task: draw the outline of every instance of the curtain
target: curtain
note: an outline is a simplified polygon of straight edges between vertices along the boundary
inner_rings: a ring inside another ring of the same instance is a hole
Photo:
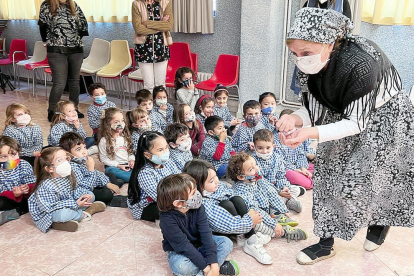
[[[414,0],[364,0],[362,9],[362,20],[373,24],[390,25],[414,25]]]
[[[172,9],[174,17],[174,22],[172,32],[195,33],[210,34],[214,33],[213,6],[213,0],[172,0]]]
[[[11,20],[16,19],[36,19],[38,16],[38,11],[36,8],[35,1],[31,0],[0,0],[0,18]]]

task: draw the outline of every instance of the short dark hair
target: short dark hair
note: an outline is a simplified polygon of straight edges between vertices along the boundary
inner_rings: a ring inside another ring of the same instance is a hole
[[[157,205],[160,212],[166,212],[175,208],[173,204],[175,200],[188,200],[188,192],[196,186],[196,181],[192,177],[187,174],[174,174],[166,177],[160,181],[157,187]]]
[[[271,96],[269,97],[273,97],[276,102],[277,100],[275,94],[271,92],[266,92],[262,93],[259,97],[259,103],[263,103],[262,102],[265,98]]]
[[[272,132],[270,130],[266,129],[260,129],[262,130],[258,130],[253,136],[253,142],[256,143],[256,141],[261,141],[272,142],[273,144],[274,140],[274,136]]]
[[[229,92],[227,88],[227,87],[224,86],[220,84],[217,84],[215,89],[214,92],[214,98],[216,98],[222,94],[226,94],[227,98],[229,96]]]
[[[155,86],[153,89],[153,94],[152,92],[153,98],[154,101],[156,97],[159,92],[165,92],[167,95],[168,98],[168,94],[166,88],[162,85],[158,85],[160,86]]]
[[[204,125],[207,132],[210,130],[214,130],[214,129],[220,122],[224,122],[224,121],[221,117],[214,115],[215,116],[211,116],[206,119]]]
[[[185,173],[189,175],[194,178],[195,182],[196,182],[197,188],[200,192],[203,192],[204,188],[204,184],[208,177],[208,170],[210,169],[216,171],[213,165],[209,162],[205,160],[201,159],[194,159],[186,163],[183,169],[183,173]]]
[[[281,117],[286,114],[288,114],[288,115],[293,113],[294,111],[290,109],[285,109],[281,111],[280,116]]]
[[[173,143],[175,144],[178,137],[187,133],[189,133],[189,128],[185,125],[181,123],[174,123],[167,125],[167,126],[164,132],[164,135],[168,143],[172,142]]]
[[[251,156],[245,152],[243,151],[237,154],[230,157],[229,160],[227,170],[227,176],[234,181],[240,180],[236,177],[243,175],[243,165]]]
[[[243,113],[245,116],[247,109],[251,108],[252,109],[260,109],[260,103],[258,101],[254,100],[250,100],[245,103],[244,102],[243,109]]]
[[[94,89],[95,90],[100,88],[104,90],[106,94],[106,88],[104,84],[97,82],[99,83],[94,83],[89,86],[88,88],[88,92],[90,96],[93,96]]]
[[[75,132],[68,132],[64,134],[63,134],[59,141],[59,146],[65,150],[70,153],[71,149],[76,146],[78,145],[85,144],[85,142],[84,138],[77,133]]]
[[[142,89],[138,91],[137,90],[135,97],[138,105],[139,105],[143,102],[149,101],[149,100],[153,101],[152,95],[150,91],[146,89]]]
[[[14,139],[8,136],[0,135],[0,149],[4,146],[9,146],[10,148],[11,149],[17,151],[20,155],[21,151],[21,147],[19,143]]]

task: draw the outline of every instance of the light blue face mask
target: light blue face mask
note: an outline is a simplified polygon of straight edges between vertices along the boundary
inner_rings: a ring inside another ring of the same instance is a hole
[[[107,97],[105,96],[96,96],[94,102],[99,105],[103,105],[107,100]]]
[[[170,151],[166,152],[160,156],[154,155],[152,155],[151,160],[154,164],[161,165],[165,165],[169,159],[170,152],[168,152]]]

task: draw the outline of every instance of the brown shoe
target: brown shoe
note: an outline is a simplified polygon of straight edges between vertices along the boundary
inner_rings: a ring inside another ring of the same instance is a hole
[[[100,201],[94,201],[91,206],[87,208],[84,212],[88,213],[88,214],[92,215],[99,212],[103,212],[106,208],[106,204]]]
[[[69,220],[71,221],[61,223],[57,222],[53,222],[51,226],[51,228],[52,228],[56,230],[71,232],[75,232],[78,228],[78,222],[73,220]]]

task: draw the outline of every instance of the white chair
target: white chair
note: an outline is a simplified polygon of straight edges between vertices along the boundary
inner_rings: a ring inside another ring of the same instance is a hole
[[[143,85],[143,80],[142,71],[141,73],[140,69],[138,69],[128,74],[128,79],[131,81],[139,83]],[[129,99],[129,109],[131,109],[131,89],[128,89]]]
[[[26,64],[40,62],[46,59],[47,53],[47,48],[43,46],[43,42],[41,41],[36,41],[35,44],[34,48],[33,55],[30,59],[24,60],[22,60],[15,64],[18,66],[16,67],[17,71],[16,73],[18,81],[19,89],[20,87],[20,68],[25,67]],[[29,90],[30,77],[30,73],[27,79],[27,86]]]

